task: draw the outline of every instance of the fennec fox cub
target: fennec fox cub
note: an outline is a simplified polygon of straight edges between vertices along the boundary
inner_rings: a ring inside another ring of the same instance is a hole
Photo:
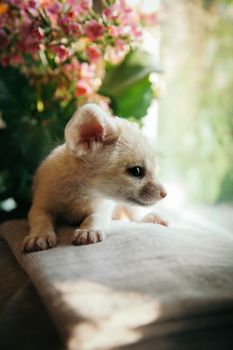
[[[111,220],[114,209],[114,202],[143,206],[152,205],[162,198],[166,196],[166,192],[162,185],[158,182],[155,176],[155,165],[154,152],[147,140],[136,125],[120,118],[107,115],[97,104],[86,104],[77,110],[65,128],[65,144],[57,147],[52,152],[42,163],[35,176],[33,202],[29,215],[30,232],[23,242],[23,251],[28,252],[48,249],[55,246],[57,242],[55,231],[55,224],[58,218],[62,218],[73,224],[78,224],[79,228],[75,229],[71,240],[74,245],[94,243],[104,240],[104,230]],[[166,225],[164,221],[154,214],[149,214],[141,222],[151,222]],[[132,220],[136,220],[129,208],[127,212]]]

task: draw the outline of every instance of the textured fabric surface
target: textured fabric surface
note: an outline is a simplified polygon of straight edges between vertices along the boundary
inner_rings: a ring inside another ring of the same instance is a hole
[[[0,316],[0,349],[5,350],[12,350],[16,349],[21,350],[65,350],[62,342],[47,311],[33,286],[30,281],[17,287],[15,293],[1,311]]]
[[[34,284],[49,312],[68,349],[90,350],[95,349],[153,349],[156,343],[159,349],[176,349],[175,344],[179,344],[179,335],[184,332],[188,337],[198,331],[202,335],[203,343],[210,340],[208,330],[218,330],[218,347],[226,344],[230,346],[233,315],[233,235],[227,230],[218,231],[202,228],[193,229],[187,226],[165,228],[161,226],[148,224],[114,223],[108,231],[106,241],[93,245],[74,247],[69,244],[73,228],[69,227],[58,228],[59,244],[55,249],[27,254],[21,253],[21,245],[24,235],[28,233],[27,221],[14,221],[3,224],[0,228],[1,234],[8,242],[15,256]]]
[[[21,268],[12,254],[10,248],[7,243],[7,242],[0,238],[0,282],[1,280],[0,287],[0,312],[14,295],[17,290],[22,286],[23,286],[28,279],[27,275],[24,272]]]

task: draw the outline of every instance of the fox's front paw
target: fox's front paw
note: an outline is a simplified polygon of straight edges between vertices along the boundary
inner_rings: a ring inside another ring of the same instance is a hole
[[[141,221],[143,223],[148,223],[159,224],[164,226],[168,226],[168,222],[167,221],[163,219],[159,216],[153,213],[149,213],[151,214],[147,214]]]
[[[76,229],[73,235],[72,239],[72,243],[75,245],[83,245],[100,242],[103,241],[104,237],[104,236],[103,232],[99,230],[89,229]]]
[[[57,245],[57,238],[55,233],[45,233],[47,234],[35,235],[30,235],[26,236],[23,242],[22,246],[22,250],[25,252],[30,252],[44,250],[52,248]]]

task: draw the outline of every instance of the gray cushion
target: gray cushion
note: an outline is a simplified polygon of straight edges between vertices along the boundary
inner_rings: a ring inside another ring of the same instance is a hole
[[[211,229],[199,228],[193,229],[188,226],[165,227],[150,224],[114,223],[108,230],[106,240],[101,243],[85,246],[70,246],[70,240],[73,228],[69,227],[60,227],[58,231],[59,243],[57,247],[51,250],[26,254],[21,253],[21,242],[28,230],[27,221],[12,221],[1,225],[1,234],[8,242],[15,256],[32,281],[46,306],[67,348],[88,350],[97,349],[154,349],[155,344],[164,349],[186,348],[188,341],[190,349],[201,342],[212,347],[211,343],[217,344],[218,348],[232,341],[231,333],[233,308],[233,239],[232,233],[224,229],[220,232]],[[219,335],[216,340],[216,334],[210,339],[209,332],[216,328]]]

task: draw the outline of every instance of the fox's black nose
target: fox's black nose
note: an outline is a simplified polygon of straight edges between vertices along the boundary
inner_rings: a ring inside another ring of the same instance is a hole
[[[161,191],[160,194],[161,197],[164,198],[167,196],[167,192],[165,191]]]

